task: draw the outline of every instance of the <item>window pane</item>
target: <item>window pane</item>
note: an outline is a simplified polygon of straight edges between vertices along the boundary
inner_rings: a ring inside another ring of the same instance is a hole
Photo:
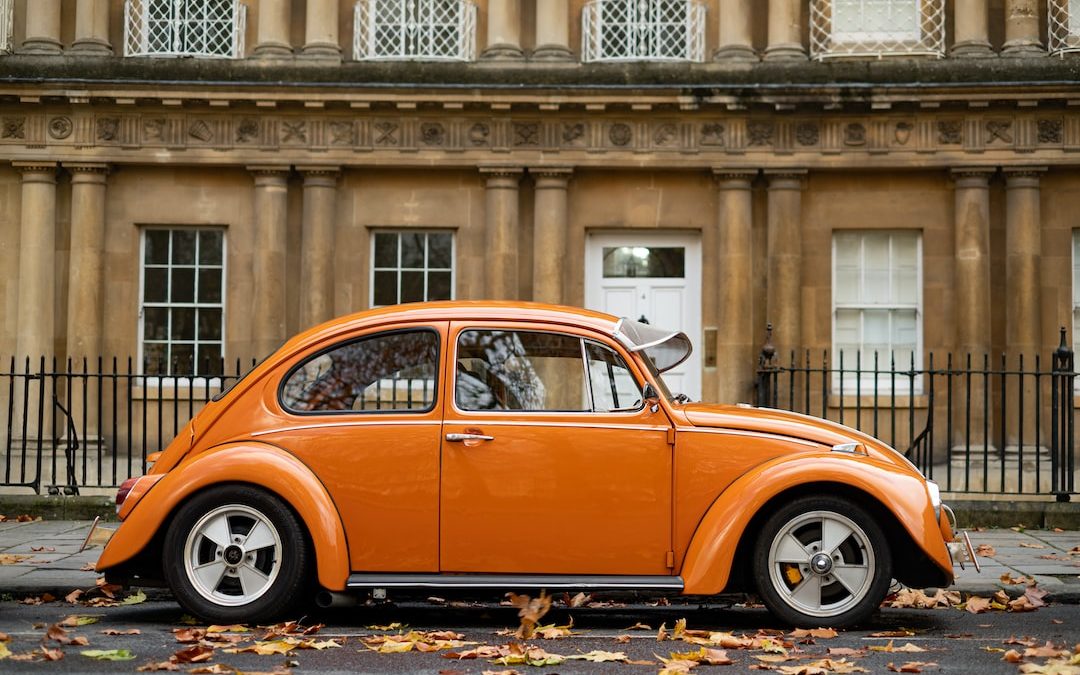
[[[398,255],[397,251],[398,241],[398,237],[396,233],[375,233],[375,259],[374,263],[375,267],[386,268],[396,268],[398,264]]]
[[[603,277],[610,278],[642,277],[665,278],[681,278],[685,276],[685,249],[681,247],[604,247],[603,252]]]
[[[220,343],[202,343],[198,345],[198,374],[204,376],[220,376],[223,372],[223,367]]]
[[[424,268],[424,250],[426,235],[414,233],[402,233],[400,236],[401,245],[402,249],[401,254],[401,264],[402,268]]]
[[[397,272],[391,272],[376,271],[374,274],[374,286],[373,293],[375,305],[389,305],[398,303],[397,288]]]
[[[195,374],[194,361],[195,357],[193,344],[173,344],[170,351],[169,374],[174,375],[191,375]]]
[[[347,343],[310,359],[289,375],[282,389],[282,403],[286,408],[297,411],[417,411],[430,410],[434,402],[437,366],[438,334],[429,330],[385,334]]]
[[[455,395],[458,406],[465,410],[580,411],[588,410],[579,338],[560,334],[532,332],[484,331],[466,331],[459,335]]]
[[[167,264],[169,261],[169,232],[166,230],[147,230],[145,240],[145,264]]]
[[[452,266],[452,235],[446,233],[428,234],[429,257],[428,262],[428,267],[434,269],[450,269]]]
[[[201,264],[218,265],[222,264],[223,233],[220,231],[201,231],[199,234],[199,261]]]
[[[168,373],[167,363],[168,355],[168,348],[166,344],[160,343],[144,343],[143,350],[143,355],[142,372],[147,375],[160,375]]]
[[[194,286],[195,272],[193,268],[173,268],[172,273],[171,302],[176,303],[190,303],[194,302]]]
[[[198,339],[203,340],[220,340],[222,336],[222,311],[219,309],[209,309],[203,308],[198,310]]]
[[[428,289],[427,300],[448,300],[452,298],[451,287],[451,272],[430,272],[428,275]]]
[[[164,302],[168,300],[168,270],[164,268],[147,268],[144,273],[144,301],[149,302]]]
[[[143,338],[146,340],[163,340],[168,338],[168,318],[169,310],[165,308],[146,308],[143,313],[144,317],[144,331]]]
[[[194,340],[196,335],[195,331],[196,321],[196,310],[192,308],[179,308],[171,310],[171,324],[170,339],[175,340]]]
[[[419,302],[424,300],[424,273],[419,271],[403,271],[401,274],[401,303],[414,302]]]
[[[641,406],[641,391],[622,358],[612,350],[590,342],[587,346],[589,369],[593,398],[593,411],[609,411],[617,409],[636,408]]]
[[[172,253],[172,264],[191,265],[195,263],[195,232],[191,230],[173,230]]]
[[[221,276],[221,269],[199,270],[199,283],[198,302],[203,303],[220,303],[222,299]]]

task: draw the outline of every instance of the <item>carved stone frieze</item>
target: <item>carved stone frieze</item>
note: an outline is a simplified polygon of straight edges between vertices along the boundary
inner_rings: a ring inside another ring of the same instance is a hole
[[[533,147],[540,145],[540,125],[536,122],[515,122],[513,125],[513,145],[516,147]]]
[[[724,124],[717,122],[702,124],[700,131],[699,144],[703,146],[707,146],[722,147],[726,145],[725,132],[726,134],[726,128]]]
[[[1063,123],[1061,119],[1039,119],[1037,122],[1037,139],[1039,144],[1058,144],[1062,143],[1062,135]]]
[[[562,125],[561,137],[562,145],[567,146],[578,146],[583,144],[583,140],[585,136],[585,124],[578,122],[568,123]]]
[[[867,131],[866,126],[861,123],[855,122],[847,124],[844,129],[844,144],[848,146],[857,147],[866,145],[867,141]]]
[[[774,123],[754,120],[747,123],[748,146],[770,146],[774,144],[775,128]]]
[[[658,147],[665,148],[671,147],[678,144],[679,129],[677,124],[673,123],[661,123],[654,128],[652,135],[653,144]]]
[[[959,120],[939,120],[937,124],[938,138],[938,143],[945,145],[957,145],[963,143],[963,123]]]
[[[21,140],[26,138],[25,132],[26,118],[19,115],[19,117],[4,117],[0,126],[0,138],[7,138]]]
[[[795,130],[795,138],[797,143],[801,146],[805,147],[814,146],[818,144],[820,137],[820,132],[818,124],[812,121],[804,121],[797,124]]]
[[[624,147],[628,145],[632,139],[633,135],[631,127],[627,124],[619,122],[611,125],[608,130],[608,138],[612,145],[619,147]]]
[[[905,146],[909,143],[914,127],[912,123],[905,121],[898,121],[893,128],[893,140],[896,145]]]
[[[74,128],[71,118],[67,116],[56,116],[49,120],[48,131],[50,137],[57,140],[61,140],[66,139],[71,136]]]

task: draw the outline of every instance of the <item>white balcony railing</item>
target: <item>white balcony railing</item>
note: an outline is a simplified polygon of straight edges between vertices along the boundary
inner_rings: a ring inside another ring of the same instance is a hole
[[[126,56],[198,57],[211,58],[242,58],[244,54],[244,37],[246,26],[246,6],[236,0],[125,0]]]
[[[13,0],[0,0],[0,53],[6,53],[12,51],[13,33]]]
[[[582,20],[583,39],[582,56],[584,62],[659,61],[683,61],[700,62],[704,60],[705,48],[706,7],[702,3],[689,0],[592,0],[584,6]]]
[[[468,0],[360,0],[356,3],[354,18],[354,59],[359,60],[400,60],[471,61],[475,59],[476,43],[476,6]]]
[[[838,57],[945,56],[944,36],[945,14],[944,0],[810,0],[810,43],[811,57],[818,60]]]
[[[1048,0],[1048,46],[1051,54],[1059,55],[1070,52],[1080,51],[1080,0]]]

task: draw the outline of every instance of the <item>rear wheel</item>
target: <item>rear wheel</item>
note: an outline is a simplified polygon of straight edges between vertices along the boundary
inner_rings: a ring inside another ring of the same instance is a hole
[[[862,621],[869,617],[885,597],[891,578],[891,556],[887,541],[879,525],[861,506],[844,498],[813,496],[800,498],[783,507],[766,521],[755,547],[754,572],[759,592],[765,605],[779,618],[791,624],[803,626],[848,626]]]
[[[296,515],[277,498],[261,490],[246,486],[220,486],[199,494],[181,507],[167,532],[164,550],[165,577],[181,605],[197,617],[220,623],[264,621],[285,613],[301,600],[308,582],[306,575],[310,554],[306,535]]]

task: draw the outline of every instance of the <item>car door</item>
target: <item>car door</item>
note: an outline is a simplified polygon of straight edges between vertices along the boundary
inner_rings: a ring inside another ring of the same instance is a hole
[[[438,498],[443,386],[441,380],[448,321],[400,323],[372,328],[311,349],[291,364],[273,394],[281,406],[279,423],[258,436],[295,454],[319,477],[334,500],[347,536],[351,569],[358,572],[435,572],[438,568]]]
[[[440,569],[444,572],[483,573],[607,574],[670,575],[672,447],[668,441],[671,424],[662,409],[639,401],[643,377],[631,360],[600,336],[572,327],[549,327],[517,322],[451,322],[446,380],[449,389],[444,412],[440,506]]]

